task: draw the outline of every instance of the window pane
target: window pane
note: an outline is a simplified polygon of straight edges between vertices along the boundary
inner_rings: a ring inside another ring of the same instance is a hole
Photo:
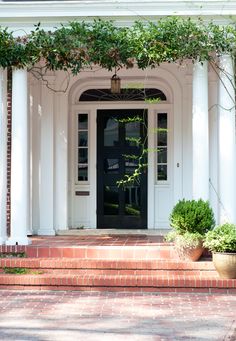
[[[157,171],[157,180],[160,181],[166,181],[167,179],[167,165],[158,165],[157,168],[158,168]]]
[[[79,114],[78,117],[78,126],[79,130],[87,130],[88,128],[88,114]]]
[[[118,174],[119,172],[119,159],[104,159],[104,173],[109,174]]]
[[[88,132],[86,131],[80,131],[79,134],[79,146],[88,146]]]
[[[167,129],[167,114],[165,113],[159,113],[158,116],[158,128],[162,128]]]
[[[158,146],[167,146],[167,131],[159,131],[158,129]]]
[[[79,148],[78,155],[79,163],[88,163],[88,149],[86,148]]]
[[[158,116],[158,120],[157,125],[158,129],[157,138],[157,146],[167,146],[167,114],[165,113],[160,113],[156,116]]]
[[[88,166],[86,165],[79,165],[78,168],[78,181],[88,181]]]
[[[167,148],[158,148],[157,154],[158,158],[158,163],[167,163]]]
[[[125,214],[127,215],[136,216],[140,216],[141,212],[140,205],[140,187],[138,186],[130,186],[125,188]]]
[[[119,124],[115,119],[111,118],[109,118],[106,123],[106,125],[104,129],[104,146],[114,146],[118,144],[119,125]]]
[[[119,213],[119,195],[118,188],[114,186],[105,186],[104,189],[104,215],[118,215]]]

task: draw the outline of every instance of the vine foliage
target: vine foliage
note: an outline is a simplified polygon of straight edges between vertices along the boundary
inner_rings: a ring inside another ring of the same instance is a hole
[[[206,24],[200,20],[184,19],[176,17],[161,18],[158,22],[149,22],[137,21],[130,27],[118,27],[111,21],[95,20],[91,23],[72,21],[66,25],[62,25],[53,31],[45,31],[39,23],[28,35],[15,37],[13,32],[4,27],[0,27],[0,67],[30,68],[39,62],[47,69],[70,71],[76,76],[82,69],[96,65],[111,71],[114,67],[123,68],[132,68],[136,63],[139,68],[155,67],[164,62],[182,62],[186,59],[195,60],[214,60],[215,56],[225,53],[234,53],[236,41],[236,30],[233,25],[221,26],[217,25],[212,22]]]

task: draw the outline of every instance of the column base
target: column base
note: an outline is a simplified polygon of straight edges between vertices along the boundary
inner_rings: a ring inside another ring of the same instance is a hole
[[[22,237],[16,238],[16,237],[14,238],[10,238],[6,241],[6,245],[11,245],[9,246],[18,245],[30,245],[32,243],[30,239],[26,237]]]
[[[44,228],[40,228],[37,232],[37,235],[42,236],[54,236],[56,235],[55,230],[51,229]]]

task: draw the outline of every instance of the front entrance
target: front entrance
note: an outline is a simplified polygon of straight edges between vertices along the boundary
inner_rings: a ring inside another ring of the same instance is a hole
[[[98,110],[97,113],[97,228],[147,229],[147,168],[145,168],[138,180],[131,184],[118,186],[117,182],[124,179],[125,175],[132,175],[138,164],[138,159],[142,152],[143,146],[147,146],[146,134],[147,128],[147,110],[141,109],[114,110],[111,109],[107,110]]]

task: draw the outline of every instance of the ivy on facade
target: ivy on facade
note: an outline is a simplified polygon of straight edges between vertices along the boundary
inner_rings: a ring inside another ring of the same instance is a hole
[[[39,23],[31,33],[23,36],[17,37],[6,28],[0,27],[0,67],[30,68],[39,62],[47,69],[70,71],[76,76],[82,69],[96,65],[111,71],[114,67],[123,68],[131,68],[135,65],[142,69],[158,66],[161,62],[182,62],[186,59],[203,61],[208,60],[214,61],[217,56],[226,53],[233,53],[236,45],[236,30],[234,25],[220,26],[211,22],[206,24],[202,20],[184,19],[176,17],[161,18],[158,22],[149,22],[137,21],[130,27],[117,27],[112,21],[95,20],[91,23],[73,21],[52,31],[45,31]]]

